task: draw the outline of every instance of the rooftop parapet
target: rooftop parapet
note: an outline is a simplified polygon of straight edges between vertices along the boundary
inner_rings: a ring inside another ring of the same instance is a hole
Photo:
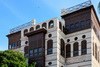
[[[65,9],[62,9],[61,12],[62,16],[68,14],[72,13],[73,12],[77,11],[81,9],[86,8],[92,5],[91,1],[90,0],[85,2],[84,2],[75,6]]]

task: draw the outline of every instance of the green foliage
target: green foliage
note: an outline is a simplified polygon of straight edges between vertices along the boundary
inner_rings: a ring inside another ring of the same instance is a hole
[[[27,62],[26,64],[26,60],[27,60],[23,55],[23,54],[17,51],[11,50],[7,50],[5,51],[0,51],[0,67],[35,67],[35,64],[37,63],[33,63],[29,65],[28,64]]]
[[[30,63],[28,67],[35,67],[36,63],[34,61],[31,65]]]

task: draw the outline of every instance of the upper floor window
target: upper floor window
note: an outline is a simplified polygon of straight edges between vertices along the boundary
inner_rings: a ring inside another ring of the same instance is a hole
[[[12,48],[10,43],[9,48],[10,50]]]
[[[43,48],[38,48],[38,51],[39,55],[42,55],[43,51]]]
[[[32,27],[31,26],[30,31],[33,31],[35,29]]]
[[[90,25],[91,21],[90,20],[86,20],[86,24],[87,26]]]
[[[80,28],[80,24],[78,23],[76,23],[75,26],[76,29],[79,29]]]
[[[33,50],[33,56],[37,56],[38,54],[38,49],[36,48],[34,49]]]
[[[73,31],[75,26],[74,25],[73,23],[71,26],[70,24],[70,30]]]
[[[30,56],[33,56],[33,50],[30,50],[29,53]]]
[[[94,45],[94,41],[93,44],[93,56],[94,54],[94,50],[95,52],[94,48],[95,50]]]
[[[39,29],[40,27],[40,25],[38,25],[37,24],[36,29]]]
[[[61,54],[64,58],[65,56],[65,43],[63,39],[60,39],[60,46]]]
[[[97,61],[97,44],[95,42],[95,57]]]
[[[72,45],[68,44],[66,46],[66,58],[70,57],[71,55],[71,46]]]
[[[80,23],[80,27],[83,28],[84,28],[85,24],[85,22],[83,21],[81,22]]]
[[[53,28],[54,26],[54,21],[52,19],[49,23],[49,28]]]
[[[79,52],[78,49],[79,51],[79,45],[78,47],[79,43],[77,42],[76,41],[73,45],[73,56],[78,56]]]
[[[24,49],[24,54],[27,58],[29,54],[28,55],[28,51],[29,47],[27,46],[25,46]]]
[[[24,37],[27,32],[28,34],[28,30],[26,28],[24,31]]]
[[[62,31],[62,25],[60,21],[59,23],[59,27]]]
[[[70,29],[70,25],[68,26],[66,26],[67,31],[71,30]]]
[[[47,26],[45,22],[44,24],[43,22],[42,27],[47,28]]]
[[[24,54],[24,55],[27,59],[29,56],[29,54]]]
[[[54,53],[53,52],[53,40],[48,40],[47,43],[47,55]]]
[[[81,43],[81,53],[82,55],[87,54],[87,41],[85,40],[84,39]]]

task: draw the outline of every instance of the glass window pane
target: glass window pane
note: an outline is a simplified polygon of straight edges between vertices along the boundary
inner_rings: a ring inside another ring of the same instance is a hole
[[[78,22],[76,25],[75,23],[75,28],[78,29],[80,28],[80,24]]]
[[[30,56],[33,56],[33,50],[30,50]]]
[[[42,54],[43,50],[42,48],[39,48],[39,55]]]
[[[78,51],[74,51],[73,56],[78,56]]]
[[[70,25],[70,30],[73,31],[74,29],[74,25]]]
[[[82,49],[82,53],[81,51],[82,55],[83,55],[87,53],[87,50],[86,49]]]
[[[70,30],[70,26],[67,26],[66,29],[69,30]]]
[[[28,58],[29,54],[25,54],[25,57]]]
[[[36,49],[34,49],[33,52],[36,53],[39,51]]]
[[[47,51],[47,53],[48,55],[53,53],[53,52],[52,48],[48,48]]]
[[[36,56],[38,55],[38,49],[34,49],[33,51],[33,55]]]

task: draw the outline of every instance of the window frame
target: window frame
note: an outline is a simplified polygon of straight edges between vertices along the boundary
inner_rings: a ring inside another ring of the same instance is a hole
[[[47,55],[53,54],[53,39],[52,41],[51,39],[47,41]]]
[[[88,41],[84,40],[82,41],[81,42],[81,55],[83,55],[87,54],[87,42]]]
[[[49,22],[49,27],[48,25],[49,29],[54,27],[54,21],[52,20],[50,21]]]
[[[67,58],[71,57],[71,46],[72,45],[68,44],[66,46],[66,58]]]
[[[76,41],[73,45],[73,57],[78,56],[79,56],[79,43],[77,42]]]

